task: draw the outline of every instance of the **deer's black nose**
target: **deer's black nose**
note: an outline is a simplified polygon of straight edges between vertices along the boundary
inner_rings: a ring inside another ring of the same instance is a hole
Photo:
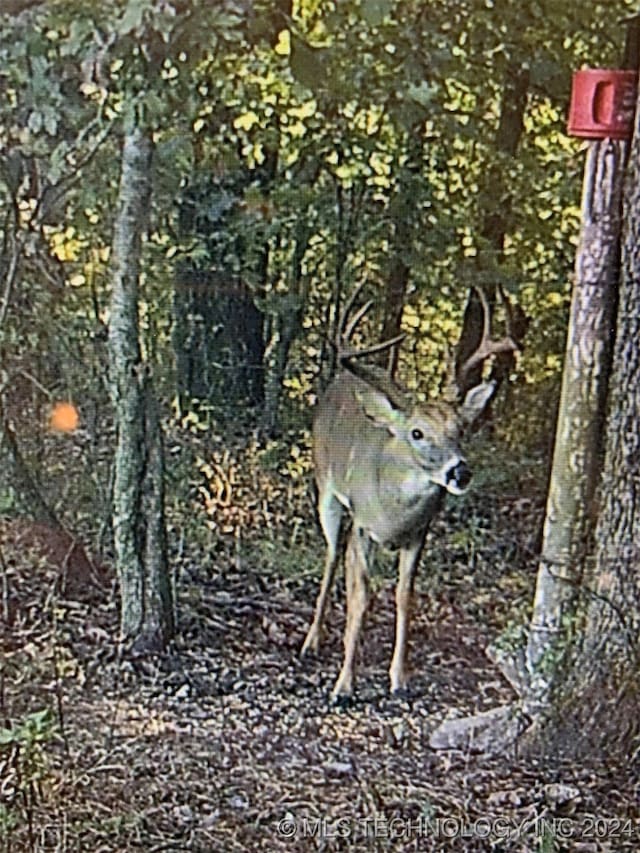
[[[472,477],[472,472],[464,461],[461,461],[447,472],[447,479],[448,483],[452,481],[460,489],[465,489],[468,485]]]

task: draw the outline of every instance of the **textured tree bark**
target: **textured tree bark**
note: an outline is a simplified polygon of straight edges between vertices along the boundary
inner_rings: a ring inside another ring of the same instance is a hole
[[[118,208],[115,219],[112,252],[112,288],[109,327],[109,346],[111,393],[115,412],[117,443],[115,452],[113,514],[114,542],[121,603],[121,639],[126,645],[141,633],[144,617],[144,556],[140,539],[139,518],[140,495],[143,466],[144,416],[142,392],[142,366],[138,335],[138,298],[141,238],[151,193],[150,180],[151,142],[137,129],[126,136],[123,149]]]
[[[582,206],[582,229],[576,258],[574,282],[552,467],[549,485],[542,549],[527,650],[527,668],[530,680],[530,702],[544,701],[557,675],[562,672],[562,657],[569,647],[575,624],[577,597],[585,559],[589,551],[595,516],[594,497],[602,462],[602,435],[611,356],[615,303],[615,285],[618,277],[622,189],[627,142],[605,141],[591,143],[585,167]]]
[[[144,402],[145,430],[145,460],[142,487],[141,518],[144,531],[144,593],[144,630],[137,639],[137,644],[143,647],[164,647],[173,636],[175,631],[174,610],[174,598],[170,578],[165,518],[164,463],[164,447],[158,405],[149,377],[145,384]]]
[[[142,235],[145,227],[151,196],[152,143],[149,135],[136,127],[124,136],[118,206],[114,227],[111,267],[112,289],[109,328],[110,381],[117,433],[114,472],[113,522],[117,572],[121,599],[121,641],[123,646],[141,649],[162,647],[173,631],[173,611],[167,573],[162,492],[161,447],[157,417],[150,401],[152,393],[141,356],[138,333],[138,298]]]
[[[556,717],[564,721],[564,728],[570,727],[577,751],[595,752],[619,759],[628,759],[636,748],[640,727],[638,711],[640,664],[640,580],[637,572],[640,561],[640,170],[640,131],[636,126],[625,189],[625,216],[622,255],[622,270],[617,317],[617,327],[610,384],[604,468],[600,487],[598,520],[595,532],[595,558],[592,570],[587,573],[589,596],[581,648],[575,658],[557,705]],[[561,727],[556,737],[567,736]]]
[[[542,550],[527,649],[501,651],[496,645],[488,652],[521,696],[520,710],[533,722],[523,737],[521,748],[536,751],[575,750],[586,712],[599,688],[595,681],[587,687],[580,679],[604,654],[593,645],[582,662],[575,659],[578,604],[584,603],[578,596],[593,531],[596,489],[602,461],[602,431],[611,358],[616,283],[619,271],[621,204],[627,143],[606,141],[591,144],[585,168],[582,230],[576,259],[574,284]],[[635,304],[621,302],[619,318],[628,309],[636,326],[624,331],[627,350],[633,347],[638,374],[625,379],[619,395],[629,395],[635,381],[635,403],[625,426],[633,435],[638,460],[634,469],[640,483],[640,444],[637,427],[640,401],[640,253],[636,247],[640,233],[627,238],[627,245],[637,253]],[[610,504],[601,505],[598,539],[600,552],[608,548],[606,532],[622,516],[613,509],[621,501],[617,465],[623,464],[623,457],[609,455],[605,482],[609,482]],[[492,712],[479,716],[489,724],[489,749],[503,749],[520,735],[521,721],[501,731],[504,719],[511,720],[511,709],[507,706],[493,721]],[[588,636],[611,647],[611,614],[625,612],[618,607],[600,610],[600,598],[594,597]],[[469,719],[438,728],[434,743],[460,746],[468,736]],[[612,401],[608,441],[618,441],[616,396]],[[623,375],[635,358],[628,351],[615,357]],[[620,532],[628,550],[629,519],[625,518]],[[601,596],[602,577],[607,584],[607,572],[603,570],[597,594]],[[633,562],[626,561],[627,572],[633,577]],[[637,206],[640,217],[640,173]],[[634,605],[640,608],[640,594]]]

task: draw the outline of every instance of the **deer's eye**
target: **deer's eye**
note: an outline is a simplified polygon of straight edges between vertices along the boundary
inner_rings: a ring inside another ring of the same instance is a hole
[[[411,432],[411,436],[413,440],[418,441],[422,440],[424,438],[424,434],[422,430],[418,428],[414,428]]]

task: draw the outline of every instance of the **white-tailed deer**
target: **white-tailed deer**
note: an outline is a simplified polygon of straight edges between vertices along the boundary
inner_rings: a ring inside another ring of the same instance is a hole
[[[347,322],[355,298],[354,294],[339,325],[338,358],[341,368],[318,404],[313,425],[313,451],[320,523],[328,546],[322,581],[313,619],[301,652],[318,651],[326,607],[338,558],[338,543],[343,513],[349,513],[352,522],[345,554],[345,578],[347,606],[343,665],[331,696],[337,700],[349,698],[354,687],[354,663],[359,634],[368,601],[368,560],[371,542],[399,551],[396,608],[395,646],[390,668],[391,692],[405,691],[408,682],[407,651],[411,601],[418,563],[430,522],[442,506],[446,493],[462,495],[472,477],[458,444],[464,428],[479,416],[496,388],[494,382],[483,382],[470,390],[460,404],[442,400],[418,406],[379,368],[361,363],[360,358],[399,344],[400,337],[360,351],[348,348],[349,338],[370,304],[364,306]],[[465,362],[459,375],[490,355],[519,348],[508,335],[499,341],[491,341],[489,311],[484,293],[479,292],[485,312],[484,333],[477,351]]]

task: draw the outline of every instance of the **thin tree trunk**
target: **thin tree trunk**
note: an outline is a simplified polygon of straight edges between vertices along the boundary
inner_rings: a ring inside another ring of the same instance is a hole
[[[142,645],[164,647],[173,636],[175,630],[174,609],[174,599],[170,576],[165,518],[165,502],[164,479],[165,473],[163,440],[158,405],[150,378],[145,383],[144,405],[145,423],[145,459],[142,494],[141,512],[144,529],[145,597],[144,605],[145,627]]]
[[[172,635],[173,617],[167,573],[161,486],[158,469],[161,446],[157,433],[159,428],[148,401],[151,394],[139,347],[138,304],[140,264],[143,234],[151,197],[151,176],[152,144],[150,137],[138,127],[126,133],[123,147],[118,209],[115,220],[112,251],[112,287],[109,333],[110,377],[117,432],[114,474],[113,521],[116,563],[121,599],[121,643],[138,648],[159,648]],[[150,417],[153,429],[148,431]]]
[[[380,341],[386,341],[398,336],[402,330],[402,318],[407,288],[410,277],[410,269],[403,259],[405,245],[397,247],[389,267],[388,280],[385,297],[383,326]],[[399,354],[399,346],[394,346],[384,358],[389,375],[394,378],[397,369]],[[398,225],[399,230],[406,232],[407,229]]]
[[[12,489],[16,499],[23,511],[27,513],[36,520],[55,526],[59,524],[56,515],[43,496],[41,489],[29,468],[22,457],[15,434],[0,405],[0,465],[2,469],[2,480]]]
[[[422,166],[424,158],[424,144],[420,124],[412,126],[402,150],[402,157],[398,157],[397,167],[400,174],[397,196],[392,206],[395,211],[390,238],[390,257],[386,272],[387,282],[383,312],[383,320],[380,340],[385,341],[397,337],[402,332],[402,319],[406,294],[412,270],[406,259],[411,256],[411,248],[417,224],[415,206],[412,202],[415,182],[422,181]],[[389,375],[393,377],[397,369],[400,348],[396,346],[381,356],[380,363],[387,368]],[[400,165],[402,159],[407,161]]]
[[[638,710],[640,702],[640,581],[638,573],[640,562],[640,411],[640,133],[636,127],[625,191],[625,222],[622,255],[622,271],[608,409],[605,459],[599,495],[599,513],[595,533],[595,557],[593,569],[587,574],[589,597],[581,647],[562,683],[554,714],[556,730],[551,733],[555,739],[567,737],[567,727],[576,752],[595,752],[616,760],[629,758],[637,747],[640,725]]]
[[[306,223],[300,222],[296,230],[296,237],[291,266],[289,292],[281,297],[277,309],[271,316],[269,341],[265,350],[264,362],[265,366],[264,404],[263,428],[270,434],[276,434],[278,430],[279,408],[289,355],[291,347],[300,334],[305,310],[308,298],[309,280],[303,275],[302,264],[308,245],[310,230]]]
[[[537,702],[544,700],[560,672],[563,654],[568,649],[575,621],[577,599],[585,558],[589,551],[595,516],[594,496],[602,462],[602,434],[611,356],[611,331],[614,320],[615,288],[619,266],[621,197],[627,143],[606,140],[591,144],[585,167],[582,209],[582,231],[578,251],[555,441],[540,562],[527,650],[527,665],[532,699]]]
[[[480,255],[480,262],[492,273],[502,260],[504,249],[504,240],[510,225],[512,200],[504,173],[504,164],[515,157],[523,131],[529,83],[529,67],[514,63],[507,71],[502,95],[501,112],[495,139],[497,162],[487,173],[482,196],[482,203],[484,210],[481,228],[481,236],[491,254],[486,263]],[[484,320],[482,306],[475,291],[471,288],[465,310],[462,329],[456,352],[456,373],[476,348],[481,340]],[[514,353],[506,353],[496,357],[496,365],[492,378],[500,382],[507,376],[513,367]],[[476,370],[471,370],[460,385],[461,396],[481,381],[482,369],[481,363]],[[496,283],[492,275],[489,280],[481,282],[490,307],[494,307],[496,292]],[[483,420],[491,416],[487,408]],[[521,334],[526,332],[526,323]]]

